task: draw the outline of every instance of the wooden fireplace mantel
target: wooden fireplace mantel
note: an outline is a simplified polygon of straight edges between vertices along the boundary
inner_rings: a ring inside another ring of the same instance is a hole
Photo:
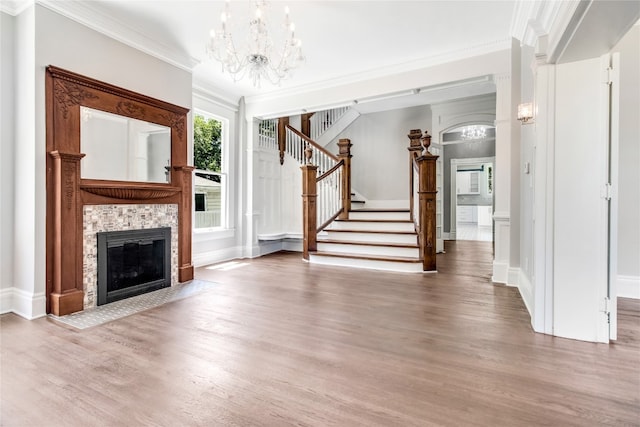
[[[178,204],[178,281],[183,282],[193,279],[193,270],[191,248],[192,166],[187,165],[187,109],[53,66],[48,66],[46,76],[46,175],[47,179],[46,256],[46,275],[47,313],[63,315],[83,310],[83,206],[101,204]],[[170,183],[146,183],[100,180],[81,179],[81,160],[85,155],[81,153],[80,138],[80,110],[81,106],[159,124],[171,128],[171,152]]]

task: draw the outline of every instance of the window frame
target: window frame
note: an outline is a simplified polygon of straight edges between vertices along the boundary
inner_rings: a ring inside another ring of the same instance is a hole
[[[221,132],[220,139],[221,157],[220,172],[205,170],[194,169],[193,174],[193,182],[195,182],[196,172],[206,172],[220,176],[220,204],[221,202],[220,213],[221,217],[220,222],[220,226],[214,227],[207,227],[195,228],[196,223],[195,218],[196,213],[195,206],[195,196],[196,192],[194,184],[192,193],[193,207],[192,212],[193,218],[193,222],[192,230],[194,234],[215,233],[222,232],[225,237],[229,229],[229,194],[228,190],[229,184],[228,163],[229,128],[229,120],[214,113],[212,113],[200,108],[194,108],[191,123],[193,128],[196,116],[202,116],[207,120],[212,119],[221,123]],[[195,163],[195,153],[193,140],[192,136],[192,147],[191,158],[194,165]]]

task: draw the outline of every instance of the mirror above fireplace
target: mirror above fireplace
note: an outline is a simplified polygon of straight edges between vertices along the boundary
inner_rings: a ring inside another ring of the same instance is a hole
[[[81,106],[80,111],[80,138],[81,152],[86,155],[81,161],[81,179],[87,179],[166,183],[170,183],[171,147],[171,131],[170,127]]]

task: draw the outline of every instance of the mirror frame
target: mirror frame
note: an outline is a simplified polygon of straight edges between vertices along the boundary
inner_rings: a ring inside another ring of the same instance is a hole
[[[191,244],[192,175],[193,167],[187,164],[187,109],[50,65],[46,70],[45,81],[46,103],[46,180],[47,184],[46,219],[46,277],[47,313],[62,315],[83,310],[83,206],[109,204],[178,204],[178,281],[183,282],[193,279]],[[80,160],[85,156],[80,150],[80,106],[87,107],[166,126],[171,128],[171,172],[170,183],[154,183],[82,179],[80,172]]]

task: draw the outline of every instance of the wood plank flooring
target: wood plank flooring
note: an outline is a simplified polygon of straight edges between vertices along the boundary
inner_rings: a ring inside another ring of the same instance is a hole
[[[484,242],[446,242],[447,255],[438,255],[438,274],[400,274],[315,265],[303,262],[299,253],[283,253],[196,270],[196,278],[220,282],[213,290],[80,332],[45,318],[28,322],[12,314],[1,316],[1,426],[373,426],[524,426],[528,425],[581,426],[640,424],[640,301],[620,299],[620,340],[611,345],[585,343],[533,333],[525,308],[515,288],[491,284],[491,244]]]

